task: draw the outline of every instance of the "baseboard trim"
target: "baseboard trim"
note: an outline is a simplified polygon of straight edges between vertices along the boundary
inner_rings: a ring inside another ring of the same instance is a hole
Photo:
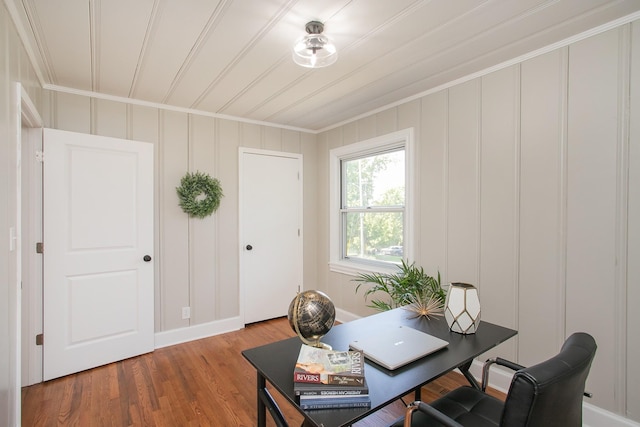
[[[356,320],[362,317],[349,312],[342,309],[336,308],[336,321],[341,323],[345,323],[354,320]]]
[[[159,332],[155,333],[155,349],[183,343],[208,337],[238,330],[244,327],[243,321],[238,317],[234,317],[228,319],[218,320],[188,327]]]

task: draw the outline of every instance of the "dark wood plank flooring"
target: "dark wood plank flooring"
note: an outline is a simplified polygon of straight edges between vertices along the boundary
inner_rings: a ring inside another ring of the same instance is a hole
[[[239,354],[242,350],[294,336],[285,317],[249,325],[242,330],[156,350],[154,352],[22,389],[22,426],[114,426],[255,426],[256,420],[255,369]],[[462,375],[451,373],[423,388],[422,399],[429,402],[450,390],[466,383]],[[375,427],[387,425],[403,413],[403,404],[399,401],[353,425],[357,427]],[[303,420],[301,416],[273,390],[274,395],[291,426],[299,426]],[[412,394],[404,398],[408,402],[412,400]],[[274,426],[270,418],[267,425]]]

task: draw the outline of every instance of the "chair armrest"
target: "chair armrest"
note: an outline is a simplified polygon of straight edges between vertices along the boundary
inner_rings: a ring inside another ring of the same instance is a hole
[[[404,427],[411,427],[413,413],[417,410],[425,413],[432,417],[444,425],[448,427],[463,427],[462,425],[444,414],[433,407],[423,402],[419,401],[416,401],[408,406],[405,414]]]
[[[506,367],[515,371],[526,368],[523,366],[499,357],[487,359],[483,367],[482,374],[482,384],[481,388],[484,393],[488,384],[489,372],[491,365],[495,364]]]

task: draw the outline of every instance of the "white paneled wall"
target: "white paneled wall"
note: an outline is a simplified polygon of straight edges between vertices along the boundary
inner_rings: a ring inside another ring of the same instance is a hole
[[[448,91],[449,99],[448,112],[448,135],[446,143],[447,155],[445,161],[445,177],[447,189],[442,202],[446,210],[445,223],[440,225],[447,231],[445,246],[447,260],[444,272],[450,277],[450,281],[465,282],[478,285],[479,278],[480,218],[479,205],[480,177],[480,161],[481,81],[477,79],[455,87]],[[419,145],[426,144],[424,138]]]
[[[586,387],[595,395],[588,403],[639,420],[640,394],[639,344],[640,304],[640,106],[640,24],[635,22],[460,84],[319,135],[319,184],[328,180],[324,159],[331,148],[412,126],[417,137],[419,173],[416,204],[418,220],[416,262],[434,275],[439,269],[445,282],[464,281],[479,286],[484,319],[519,330],[519,335],[492,352],[528,365],[554,355],[566,337],[574,331],[587,331],[596,337],[599,349]],[[346,311],[365,316],[373,311],[364,307],[362,293],[356,294],[352,277],[321,271],[322,286]],[[319,219],[319,266],[326,266],[326,218]],[[327,212],[328,189],[322,184],[318,191],[320,212]]]
[[[620,232],[626,232],[626,224],[620,224],[618,215],[626,185],[619,181],[620,166],[618,157],[621,147],[626,144],[622,137],[621,127],[626,120],[625,107],[621,104],[628,94],[628,75],[623,64],[628,52],[623,52],[623,44],[628,42],[624,36],[627,30],[612,31],[574,44],[569,49],[569,62],[567,122],[567,195],[566,324],[566,333],[584,329],[592,331],[600,348],[589,381],[590,387],[598,387],[597,404],[612,409],[618,406],[624,407],[623,402],[615,402],[614,395],[618,393],[615,386],[616,372],[620,362],[624,363],[621,344],[618,340],[621,316],[617,302],[626,285],[621,282],[618,266],[627,253],[618,253]],[[603,312],[611,315],[598,315]]]
[[[563,49],[529,60],[521,65],[520,145],[519,232],[518,318],[536,320],[518,323],[519,335],[528,338],[518,340],[518,357],[522,364],[530,364],[545,358],[553,348],[559,348],[565,338],[564,260],[566,243],[566,210],[564,200],[566,196],[566,131],[567,49]],[[548,345],[540,346],[541,341]]]
[[[244,123],[169,110],[165,110],[58,92],[46,92],[47,106],[44,116],[47,127],[152,142],[155,148],[155,235],[156,299],[155,303],[156,333],[193,327],[239,316],[240,310],[238,271],[238,146],[303,153],[304,169],[305,201],[305,247],[304,260],[305,287],[316,288],[316,238],[315,223],[317,219],[315,194],[317,165],[315,135],[254,124]],[[224,193],[220,208],[211,216],[203,219],[189,218],[178,205],[176,188],[187,171],[201,171],[219,179]],[[182,319],[182,307],[191,307],[191,319]]]
[[[626,331],[626,376],[627,414],[631,419],[640,420],[640,364],[636,362],[640,353],[640,335],[637,328],[640,323],[640,272],[640,209],[640,83],[640,30],[640,26],[637,22],[632,25],[630,77],[631,84],[630,91],[630,113],[629,117],[630,129],[628,165],[629,171],[628,181],[629,185],[629,205],[627,218],[628,224],[628,234],[627,278]]]
[[[484,319],[499,324],[518,325],[517,316],[518,287],[513,285],[518,282],[518,257],[520,240],[519,221],[520,129],[519,123],[520,113],[520,66],[513,66],[481,78],[481,114],[478,182],[479,186],[479,246],[477,250],[479,257],[479,277],[477,281],[483,303]],[[502,345],[508,348],[508,353],[513,355],[517,340],[510,340]]]

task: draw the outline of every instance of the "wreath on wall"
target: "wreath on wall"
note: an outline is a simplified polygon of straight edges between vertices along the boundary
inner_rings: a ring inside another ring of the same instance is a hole
[[[179,205],[185,213],[192,217],[204,218],[212,214],[219,207],[223,192],[218,179],[214,178],[207,174],[199,172],[188,173],[181,179],[180,184],[176,189],[179,199]]]

